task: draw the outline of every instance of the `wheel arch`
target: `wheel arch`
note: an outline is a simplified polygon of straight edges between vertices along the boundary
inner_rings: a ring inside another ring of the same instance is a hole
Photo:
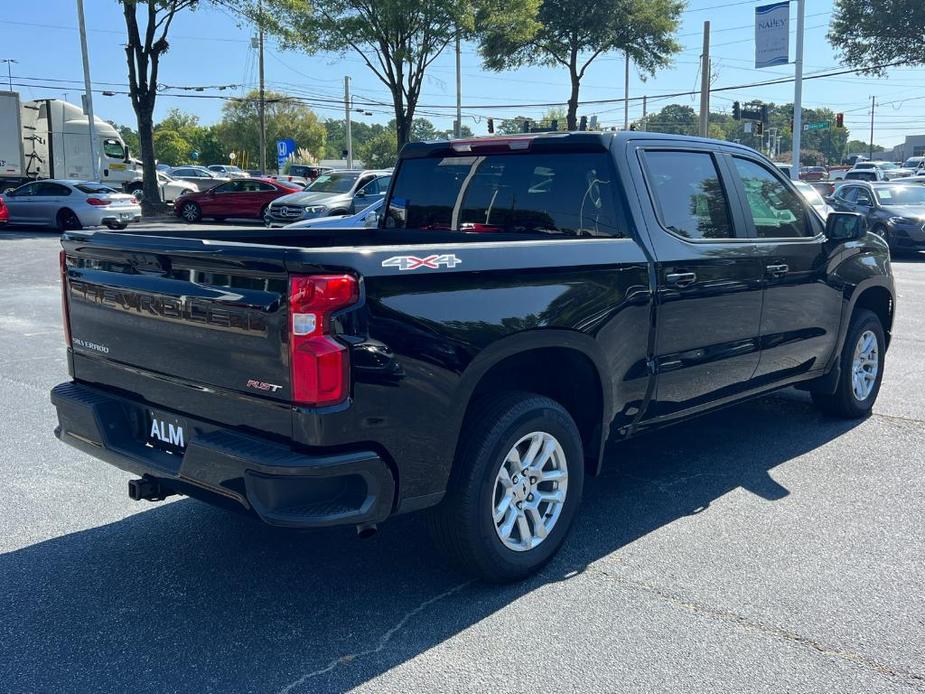
[[[516,390],[531,392],[546,396],[562,404],[575,421],[581,434],[587,473],[598,474],[612,409],[613,395],[602,375],[607,373],[604,359],[596,342],[589,336],[570,331],[538,330],[516,334],[500,340],[481,352],[465,371],[456,392],[455,399],[462,432],[478,401],[491,393]],[[462,438],[457,436],[456,449]]]
[[[895,309],[895,302],[892,290],[882,283],[870,284],[863,289],[855,293],[850,311],[849,318],[856,310],[864,308],[871,311],[879,318],[883,328],[887,347],[889,346]]]

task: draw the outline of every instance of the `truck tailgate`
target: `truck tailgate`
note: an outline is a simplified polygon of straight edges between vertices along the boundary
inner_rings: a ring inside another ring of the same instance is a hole
[[[76,379],[104,380],[107,367],[118,373],[130,372],[188,387],[191,391],[213,391],[286,404],[291,399],[288,348],[288,280],[284,248],[207,242],[198,239],[138,236],[97,233],[84,239],[65,239],[66,287]]]

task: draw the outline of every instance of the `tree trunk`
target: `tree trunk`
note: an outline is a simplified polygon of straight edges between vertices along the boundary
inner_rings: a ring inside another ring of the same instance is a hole
[[[150,216],[158,213],[162,207],[157,181],[153,136],[153,123],[154,95],[139,95],[136,112],[138,127],[140,151],[143,168],[143,191],[142,210],[144,216]]]
[[[579,95],[580,79],[575,68],[571,66],[570,70],[571,86],[570,96],[567,105],[567,131],[573,131],[577,130],[577,112]]]
[[[396,152],[400,152],[401,148],[409,141],[410,134],[411,120],[406,112],[400,103],[395,103],[397,147]]]

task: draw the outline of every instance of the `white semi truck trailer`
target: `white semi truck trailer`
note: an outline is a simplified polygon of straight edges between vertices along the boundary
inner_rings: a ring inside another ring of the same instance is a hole
[[[52,178],[89,180],[94,178],[90,147],[88,117],[80,107],[63,100],[45,99],[21,102],[17,92],[0,91],[0,192],[31,180]],[[142,186],[142,169],[140,163],[133,159],[117,130],[109,123],[97,117],[93,120],[95,125],[97,168],[96,180],[129,192],[141,191]]]

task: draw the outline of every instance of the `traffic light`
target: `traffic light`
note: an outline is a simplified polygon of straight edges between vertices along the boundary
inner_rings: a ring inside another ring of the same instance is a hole
[[[741,119],[741,110],[739,101],[733,101],[733,117],[736,121]]]
[[[759,136],[763,136],[764,124],[762,121],[756,121],[755,124],[755,135]]]
[[[557,131],[558,129],[558,120],[553,118],[550,122],[550,126],[551,131]]]
[[[525,134],[530,132],[531,125],[531,121],[530,120],[525,118],[522,123],[522,130]]]
[[[579,127],[579,131],[585,131],[587,130],[588,122],[587,116],[581,116],[580,118]]]
[[[844,126],[844,113],[837,113],[836,116],[836,127],[841,128],[845,127]]]
[[[490,134],[494,134],[494,125],[493,118],[489,118],[487,119],[487,123],[488,133]]]

